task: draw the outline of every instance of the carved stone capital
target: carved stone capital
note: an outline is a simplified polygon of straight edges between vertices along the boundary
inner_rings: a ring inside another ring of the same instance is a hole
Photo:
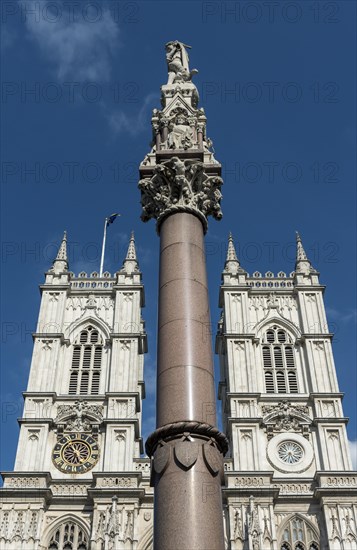
[[[151,177],[142,178],[139,182],[139,188],[141,192],[141,202],[143,210],[141,218],[145,222],[153,218],[157,220],[159,225],[162,220],[172,213],[183,211],[195,214],[200,218],[205,228],[207,216],[211,215],[218,220],[222,218],[220,203],[222,196],[220,189],[223,182],[219,174],[209,175],[205,172],[205,166],[202,162],[195,160],[183,160],[175,156],[155,166]]]

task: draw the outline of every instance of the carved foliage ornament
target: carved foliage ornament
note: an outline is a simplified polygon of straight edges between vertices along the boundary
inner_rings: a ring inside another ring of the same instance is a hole
[[[84,432],[91,431],[93,424],[100,424],[103,419],[103,407],[100,405],[89,405],[87,401],[78,400],[72,405],[61,405],[58,407],[57,416],[54,422],[58,425],[63,425],[66,432],[79,431]]]
[[[113,497],[112,505],[107,507],[106,511],[101,511],[99,514],[96,532],[96,540],[104,540],[107,536],[109,539],[109,548],[117,548],[116,544],[119,542],[125,542],[129,541],[133,542],[134,536],[134,510],[127,510],[123,507],[118,508],[116,497]],[[113,541],[114,547],[112,544]]]
[[[139,180],[139,187],[141,191],[141,202],[143,209],[141,218],[145,222],[153,218],[158,220],[175,211],[186,211],[199,214],[205,218],[210,215],[219,220],[223,217],[220,205],[222,195],[220,189],[223,182],[222,178],[217,175],[207,175],[204,171],[204,165],[201,161],[189,160],[182,160],[177,157],[172,157],[171,159],[155,166],[153,177]]]
[[[285,400],[276,405],[262,407],[262,411],[264,416],[263,423],[267,428],[268,439],[271,439],[275,433],[284,431],[285,432],[292,431],[296,432],[301,431],[304,436],[308,438],[308,433],[309,427],[312,421],[309,416],[309,407],[292,404]]]
[[[10,542],[17,541],[27,542],[31,540],[38,540],[37,535],[39,519],[38,511],[32,511],[29,506],[27,509],[18,511],[12,510],[3,511],[1,515],[0,528],[0,538]]]

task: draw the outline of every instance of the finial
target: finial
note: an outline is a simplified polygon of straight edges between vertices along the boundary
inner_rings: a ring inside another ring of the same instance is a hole
[[[131,231],[131,234],[128,249],[126,257],[126,260],[137,260],[136,254],[135,243],[134,231]]]
[[[139,271],[139,267],[138,263],[137,258],[135,243],[134,231],[132,231],[130,237],[129,244],[125,260],[124,261],[122,270],[125,271],[130,274],[130,273],[137,272]]]
[[[63,238],[56,257],[56,260],[61,260],[68,261],[67,254],[67,233],[65,230],[64,233]]]
[[[297,252],[297,261],[304,260],[308,260],[306,253],[303,247],[301,238],[299,233],[296,230],[296,234]]]
[[[230,231],[228,238],[228,244],[227,253],[224,270],[224,273],[229,273],[236,276],[239,273],[245,273],[245,271],[240,265],[236,252],[233,237]]]
[[[59,247],[57,255],[53,263],[53,269],[56,273],[60,273],[68,270],[68,266],[67,243],[67,233],[65,230],[64,233],[63,238]]]
[[[238,260],[234,244],[233,237],[231,232],[229,232],[228,241],[228,246],[227,253],[226,262],[233,261],[238,262]]]
[[[301,237],[298,231],[296,231],[296,257],[295,272],[298,273],[310,274],[311,272],[315,271],[312,266],[308,258],[302,243]]]

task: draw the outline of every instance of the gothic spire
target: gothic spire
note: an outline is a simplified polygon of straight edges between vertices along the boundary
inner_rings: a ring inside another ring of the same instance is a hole
[[[309,274],[314,271],[315,271],[312,266],[308,258],[303,246],[301,238],[298,232],[296,230],[296,246],[297,244],[296,253],[296,257],[295,272],[298,273]]]
[[[228,246],[227,253],[226,262],[231,261],[238,261],[238,260],[234,244],[232,233],[230,231],[228,239]]]
[[[237,274],[238,271],[242,272],[244,271],[240,266],[240,264],[237,256],[233,239],[232,233],[230,231],[228,239],[228,244],[227,253],[224,271],[227,272],[234,274]]]
[[[65,230],[64,233],[62,241],[58,250],[58,252],[56,258],[53,263],[53,269],[56,273],[60,273],[68,270],[68,266],[67,243],[67,234]]]
[[[134,231],[132,231],[130,237],[129,244],[125,260],[124,259],[123,267],[122,269],[128,273],[131,273],[139,271],[139,266],[136,253],[135,242]]]

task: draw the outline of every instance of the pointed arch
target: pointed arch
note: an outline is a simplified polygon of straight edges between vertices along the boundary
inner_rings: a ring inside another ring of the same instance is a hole
[[[281,328],[286,330],[295,341],[301,339],[301,332],[299,328],[293,323],[287,319],[280,317],[276,316],[272,316],[264,319],[255,325],[254,329],[257,337],[261,340],[263,335],[270,326],[276,325],[281,327]]]
[[[138,550],[153,550],[154,546],[153,545],[153,527],[151,524],[144,533],[138,545]]]
[[[317,528],[313,525],[311,521],[302,514],[298,513],[294,513],[287,517],[280,527],[278,531],[279,550],[320,550],[320,536]]]
[[[59,517],[46,528],[43,535],[44,546],[44,550],[48,550],[50,547],[51,540],[55,535],[57,531],[66,525],[73,525],[77,533],[81,531],[84,535],[84,540],[88,541],[87,546],[88,550],[89,550],[90,536],[90,525],[81,518],[72,513],[68,513],[64,515]],[[62,549],[58,544],[58,550],[62,550]],[[85,546],[83,544],[83,549],[86,550]]]
[[[110,327],[101,319],[97,317],[92,315],[87,315],[89,316],[79,318],[79,319],[71,324],[65,329],[64,334],[66,339],[70,340],[71,343],[76,339],[80,332],[88,326],[92,325],[100,331],[101,331],[106,339],[110,339]]]

